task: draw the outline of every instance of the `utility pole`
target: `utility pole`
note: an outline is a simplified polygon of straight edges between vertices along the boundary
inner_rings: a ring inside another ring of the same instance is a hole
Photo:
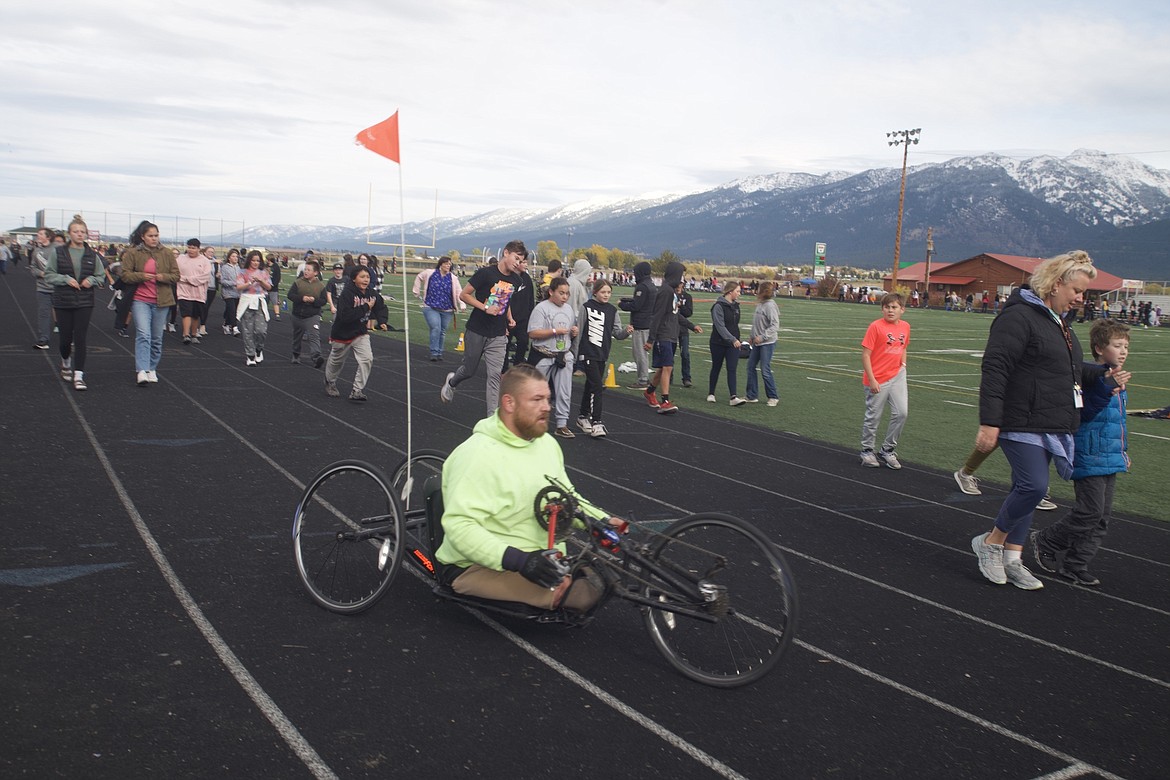
[[[900,245],[901,241],[908,154],[908,148],[910,144],[918,144],[921,128],[910,130],[891,131],[887,133],[888,142],[889,146],[903,146],[904,151],[898,209],[893,269],[891,285],[891,292],[896,291],[900,259]]]
[[[925,295],[928,308],[929,302],[930,290],[929,286],[930,282],[930,275],[931,261],[932,257],[935,252],[932,235],[933,231],[933,227],[928,227],[926,255],[925,278]]]

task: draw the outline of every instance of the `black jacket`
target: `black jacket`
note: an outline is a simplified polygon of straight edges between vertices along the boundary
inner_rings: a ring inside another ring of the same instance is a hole
[[[653,317],[654,305],[657,289],[652,280],[650,263],[643,261],[634,266],[634,275],[636,283],[632,298],[622,298],[619,302],[619,309],[631,313],[631,325],[636,330],[649,330]]]
[[[363,294],[350,278],[335,301],[337,306],[336,320],[331,325],[330,341],[350,342],[367,333],[369,320],[375,320],[379,326],[388,323],[388,311],[380,294],[374,292],[372,280]],[[369,303],[374,303],[371,311]]]
[[[63,245],[56,247],[56,267],[58,273],[83,279],[101,272],[102,266],[96,253],[89,245],[85,243],[81,261],[80,274],[75,274],[72,259],[68,247]],[[95,289],[91,287],[78,289],[65,285],[54,285],[52,293],[52,308],[66,309],[93,308],[95,301]]]
[[[1079,425],[1080,414],[1074,403],[1074,384],[1084,386],[1104,373],[1106,367],[1083,362],[1083,351],[1075,333],[1058,322],[1044,305],[1028,301],[1018,289],[1013,291],[1002,311],[992,323],[982,362],[980,396],[980,423],[1007,431],[1043,433],[1073,433]]]

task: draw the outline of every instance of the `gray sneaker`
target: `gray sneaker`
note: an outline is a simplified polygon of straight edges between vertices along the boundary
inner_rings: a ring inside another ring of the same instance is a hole
[[[971,495],[981,495],[981,491],[978,485],[978,479],[973,475],[967,474],[961,469],[954,472],[953,476],[960,489],[964,494]]]
[[[335,383],[331,382],[326,379],[324,385],[325,383],[325,392],[327,396],[332,397],[337,397],[341,396]]]
[[[971,546],[978,559],[979,570],[985,578],[997,585],[1006,584],[1008,580],[1005,570],[1003,559],[1004,549],[1002,545],[988,544],[985,541],[988,534],[984,533],[976,536],[972,539]]]
[[[1039,501],[1035,508],[1039,510],[1050,511],[1058,508],[1057,504],[1051,501],[1050,496],[1047,495]]]
[[[880,468],[880,463],[872,450],[865,450],[860,453],[860,462],[862,466],[873,468]]]
[[[454,372],[448,373],[440,390],[440,396],[443,403],[450,403],[453,401],[455,389],[450,384],[450,380],[455,376]]]
[[[1043,583],[1030,572],[1023,564],[1021,560],[1015,560],[1004,564],[1003,569],[1009,582],[1019,588],[1026,590],[1038,590],[1044,587]]]
[[[884,450],[877,453],[877,457],[883,462],[886,467],[894,470],[898,470],[902,468],[902,466],[897,458],[896,453],[892,451],[886,451]]]

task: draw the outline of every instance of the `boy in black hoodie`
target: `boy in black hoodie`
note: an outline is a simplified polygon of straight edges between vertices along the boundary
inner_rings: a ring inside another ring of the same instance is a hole
[[[644,390],[648,387],[649,373],[649,364],[646,346],[648,342],[649,329],[653,315],[655,297],[657,290],[652,280],[650,263],[643,261],[634,266],[635,287],[633,297],[620,299],[618,308],[631,314],[630,324],[633,328],[632,351],[638,374],[637,383],[631,387]]]
[[[357,367],[349,400],[360,403],[367,400],[363,390],[374,362],[369,332],[376,327],[384,331],[388,329],[388,312],[382,297],[373,290],[370,271],[366,266],[355,266],[340,295],[336,319],[332,324],[330,336],[331,350],[326,366],[324,379],[326,394],[331,397],[339,396],[336,381],[352,349],[355,355]]]
[[[672,261],[666,265],[663,284],[656,294],[646,350],[653,350],[652,365],[656,370],[644,392],[647,403],[661,414],[670,414],[678,412],[678,407],[669,400],[670,386],[676,348],[681,326],[692,332],[701,333],[702,329],[681,315],[680,311],[682,283],[684,267],[680,262]],[[655,392],[661,389],[661,399]]]

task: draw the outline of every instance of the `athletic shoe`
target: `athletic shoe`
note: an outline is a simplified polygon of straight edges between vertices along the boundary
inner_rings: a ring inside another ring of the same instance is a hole
[[[232,335],[231,331],[231,327],[227,325],[223,325],[222,328],[224,335]]]
[[[200,327],[200,328],[197,335],[200,337],[206,336],[207,335],[207,331],[205,327]]]
[[[671,401],[667,400],[662,402],[661,403],[656,411],[660,414],[673,414],[679,412],[679,407]]]
[[[67,382],[71,382],[73,378],[73,372],[69,362],[63,362],[60,369],[60,374],[63,381]]]
[[[732,396],[729,401],[729,405],[735,407],[742,405],[746,403],[745,399],[740,398],[737,396]]]
[[[123,338],[129,338],[129,334],[127,328],[119,328],[115,331]]]
[[[315,369],[319,369],[323,366],[325,362],[325,357],[318,355],[313,361],[313,365]]]
[[[555,435],[559,437],[568,439],[575,438],[575,434],[569,428],[565,426],[561,426],[554,431]]]
[[[978,486],[978,479],[973,475],[967,474],[961,469],[954,472],[953,476],[962,493],[969,495],[981,495],[981,491]]]
[[[257,364],[258,364],[262,363],[264,359],[263,352],[261,351],[257,352],[255,360]]]
[[[325,392],[328,397],[339,397],[340,395],[335,383],[331,382],[326,379],[324,383],[325,385]]]
[[[302,364],[299,356],[294,355],[291,359],[291,364],[296,365]]]
[[[1092,575],[1086,570],[1066,570],[1060,572],[1061,576],[1074,584],[1089,587],[1099,586],[1100,582],[1099,579]]]
[[[151,370],[146,372],[147,378],[148,383],[158,383],[159,380],[156,371]]]
[[[716,403],[716,398],[713,394],[709,394],[705,400],[709,403]]]
[[[1006,584],[1008,580],[1003,560],[1004,545],[988,544],[984,542],[989,534],[985,533],[974,537],[971,542],[972,548],[977,557],[979,570],[984,577],[993,583],[999,585]]]
[[[860,462],[862,466],[873,468],[880,468],[880,463],[872,450],[865,450],[860,453]]]
[[[593,425],[589,418],[585,417],[579,417],[577,420],[577,425],[583,432],[588,433],[592,432]]]
[[[49,350],[49,343],[37,343],[33,345],[35,349],[45,350]]]
[[[607,436],[607,431],[605,427],[602,423],[598,422],[592,424],[590,436],[594,438],[599,438]]]
[[[1009,582],[1019,588],[1026,590],[1038,590],[1044,587],[1043,583],[1037,578],[1023,565],[1022,561],[1017,559],[1004,564],[1004,572]]]
[[[191,342],[191,337],[186,335],[182,337],[182,343],[185,345],[189,345]]]
[[[692,380],[688,378],[684,378],[681,385],[685,388],[689,388],[693,386]]]
[[[191,340],[192,344],[197,345],[201,344],[201,337],[197,335],[191,338]]]
[[[455,372],[448,373],[440,390],[440,397],[442,402],[447,403],[452,403],[454,396],[455,388],[450,385],[450,381],[454,377]]]
[[[895,470],[901,469],[902,467],[897,457],[895,452],[882,450],[877,453],[877,457],[883,462],[886,467]]]
[[[778,405],[778,398],[769,398],[767,401],[767,406],[774,407]]]
[[[169,332],[177,332],[176,329],[175,325],[172,323],[167,323],[166,327],[166,331]]]
[[[87,386],[83,378],[83,372],[79,371],[75,371],[73,378],[73,386],[76,391],[83,391],[87,390]]]
[[[660,404],[654,391],[649,389],[643,391],[644,397],[651,408],[659,408]]]
[[[632,389],[637,389],[645,391],[648,387],[648,381],[637,381],[633,384],[626,385]]]
[[[1050,496],[1048,495],[1042,498],[1035,508],[1039,510],[1049,511],[1057,509],[1058,507],[1055,503],[1051,501]]]
[[[246,358],[246,366],[255,366],[257,363],[254,358],[250,356]]]
[[[752,404],[760,402],[758,398],[749,398],[745,399],[747,403],[752,403]]]
[[[359,403],[365,402],[369,399],[359,390],[352,390],[348,398],[349,401]]]
[[[146,371],[138,371],[136,375],[136,381],[138,386],[143,387],[148,383]]]
[[[1033,556],[1040,569],[1050,573],[1057,573],[1060,568],[1056,556],[1042,547],[1039,538],[1039,531],[1032,530],[1029,535],[1029,540]]]
[[[231,336],[239,337],[241,334],[240,330],[238,326],[233,326],[231,329]]]

